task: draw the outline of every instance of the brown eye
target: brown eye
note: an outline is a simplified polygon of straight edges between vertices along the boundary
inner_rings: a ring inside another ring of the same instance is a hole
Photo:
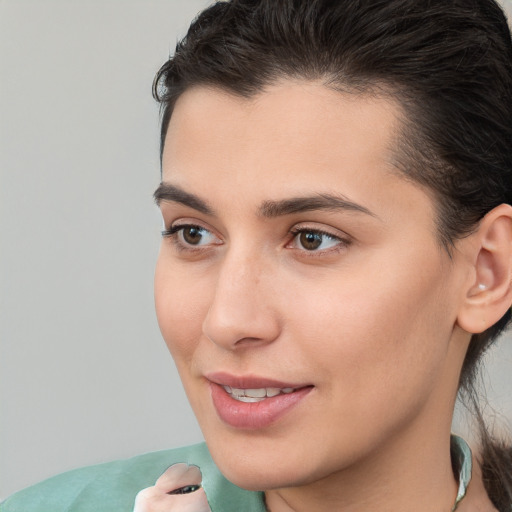
[[[199,245],[203,237],[204,230],[198,227],[194,226],[190,226],[182,229],[182,236],[184,240],[187,244],[194,245]]]
[[[190,224],[186,224],[173,226],[168,230],[162,232],[162,236],[171,238],[180,246],[184,249],[192,247],[197,247],[221,245],[222,241],[210,231],[205,228],[198,225]]]
[[[308,232],[307,231],[300,233],[299,238],[300,245],[305,249],[312,251],[318,249],[322,244],[322,240],[325,235],[315,232]]]
[[[337,236],[321,230],[306,228],[299,228],[291,232],[294,236],[293,240],[290,244],[291,247],[297,249],[307,252],[323,254],[326,251],[337,248],[347,247],[349,242]]]

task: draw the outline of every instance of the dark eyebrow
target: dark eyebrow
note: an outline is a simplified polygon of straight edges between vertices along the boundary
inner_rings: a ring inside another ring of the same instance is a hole
[[[153,195],[155,202],[159,206],[162,201],[170,201],[177,202],[194,209],[202,213],[209,215],[213,215],[213,210],[207,203],[195,195],[187,192],[177,186],[162,182],[155,191]]]
[[[262,216],[271,218],[286,215],[318,210],[347,210],[366,214],[378,218],[375,214],[363,206],[353,202],[341,196],[326,194],[319,194],[314,196],[300,197],[277,201],[265,201],[260,208],[260,212]]]
[[[305,212],[323,210],[345,210],[362,213],[378,218],[375,214],[365,207],[353,202],[342,196],[326,194],[318,194],[311,196],[299,197],[276,201],[268,200],[263,202],[259,210],[260,214],[264,217],[271,218]],[[154,198],[157,205],[164,201],[170,201],[177,202],[208,215],[214,215],[214,210],[203,200],[197,196],[169,183],[162,182],[158,187],[154,193]]]

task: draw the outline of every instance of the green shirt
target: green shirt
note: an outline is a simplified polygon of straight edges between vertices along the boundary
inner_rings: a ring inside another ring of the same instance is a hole
[[[83,468],[61,474],[14,494],[0,505],[0,512],[132,512],[137,492],[152,486],[170,465],[182,462],[198,466],[202,474],[202,483],[212,512],[265,512],[263,493],[244,490],[234,485],[224,478],[214,463],[204,443],[187,447],[150,453],[132,458]],[[452,436],[452,457],[459,472],[459,493],[453,511],[464,495],[471,476],[471,453],[466,443],[460,437]]]
[[[202,485],[206,493],[212,512],[265,512],[262,493],[243,490],[231,483],[222,476],[212,460],[205,443],[187,447],[150,453],[132,458],[73,470],[54,477],[14,494],[0,505],[0,512],[132,512],[137,493],[143,489],[152,486],[168,467],[175,463],[184,462],[198,466],[202,474]]]

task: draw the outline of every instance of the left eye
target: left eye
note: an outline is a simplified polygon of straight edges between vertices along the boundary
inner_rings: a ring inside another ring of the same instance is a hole
[[[291,245],[295,248],[304,249],[311,252],[329,249],[338,246],[342,241],[336,236],[316,230],[303,230],[296,232]]]
[[[168,232],[163,233],[164,236],[175,237],[180,244],[187,246],[196,246],[194,247],[218,244],[220,241],[215,235],[206,229],[200,226],[190,225],[180,225],[172,227]]]

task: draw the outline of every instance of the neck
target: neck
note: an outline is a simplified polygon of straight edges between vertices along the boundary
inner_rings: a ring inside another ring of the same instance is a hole
[[[328,510],[335,510],[341,512],[366,512],[371,509],[386,512],[450,512],[456,498],[458,485],[454,476],[451,463],[449,426],[441,436],[439,431],[423,432],[420,436],[416,433],[398,432],[391,441],[368,457],[319,481],[298,487],[267,491],[266,501],[269,512],[322,512]]]

